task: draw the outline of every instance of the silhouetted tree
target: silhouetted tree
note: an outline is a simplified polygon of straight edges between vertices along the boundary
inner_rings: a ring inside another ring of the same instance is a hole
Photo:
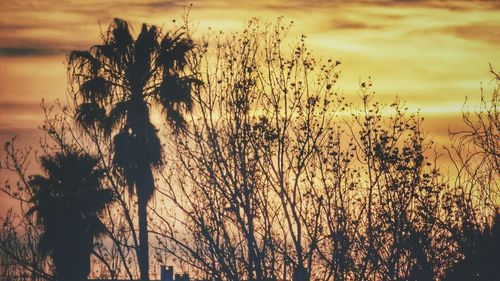
[[[165,219],[159,235],[167,251],[197,269],[200,276],[215,280],[266,280],[281,279],[303,281],[321,277],[322,271],[316,268],[318,245],[324,234],[322,230],[322,193],[317,187],[319,174],[317,170],[318,154],[324,147],[329,136],[335,128],[332,122],[341,100],[332,86],[336,83],[338,62],[332,60],[320,62],[308,54],[304,36],[289,49],[285,36],[289,27],[281,23],[271,27],[260,27],[258,21],[252,20],[242,33],[219,36],[204,46],[216,46],[198,63],[209,70],[202,73],[204,87],[194,93],[195,112],[190,116],[190,127],[186,134],[176,138],[177,155],[170,174],[164,175],[166,189],[160,188],[160,192],[168,196],[177,208],[173,218]],[[189,239],[184,241],[185,233],[189,234]]]
[[[116,204],[108,205],[100,218],[106,228],[104,235],[98,237],[95,241],[95,246],[91,259],[91,278],[114,278],[118,276],[129,279],[133,279],[134,273],[138,273],[137,263],[132,262],[136,256],[136,238],[130,213],[134,211],[132,199],[128,201],[124,191],[128,188],[122,183],[120,174],[110,172],[111,155],[107,141],[96,136],[94,131],[82,130],[76,126],[73,120],[73,115],[66,105],[58,104],[54,106],[47,106],[42,103],[42,107],[46,117],[41,128],[44,134],[37,149],[41,149],[44,155],[52,155],[56,152],[72,147],[80,151],[99,157],[99,167],[105,172],[101,183],[113,191]],[[32,147],[16,147],[14,139],[5,144],[0,165],[2,174],[12,173],[13,177],[0,186],[0,190],[6,194],[15,205],[2,220],[3,224],[0,230],[0,250],[5,258],[1,261],[10,264],[6,273],[16,276],[28,276],[33,280],[52,279],[55,272],[54,265],[51,259],[43,258],[37,246],[43,230],[36,222],[36,216],[24,216],[31,207],[29,203],[34,192],[29,183],[29,176],[36,168],[32,160],[34,156]]]
[[[452,144],[448,150],[449,154],[457,170],[457,177],[451,193],[447,194],[446,207],[449,216],[454,217],[446,226],[453,235],[458,254],[457,261],[448,271],[445,280],[456,280],[460,278],[468,280],[496,280],[500,276],[497,264],[499,259],[500,247],[499,237],[500,233],[500,216],[498,212],[500,196],[500,117],[499,104],[500,76],[490,65],[490,71],[493,75],[494,87],[490,95],[482,91],[478,110],[472,112],[464,108],[462,115],[465,128],[460,131],[450,132]],[[495,218],[490,222],[491,217]]]
[[[135,191],[137,195],[139,224],[139,247],[138,252],[141,280],[149,280],[149,255],[147,217],[147,205],[155,189],[153,169],[160,167],[163,163],[161,142],[157,134],[158,130],[152,123],[150,115],[151,106],[155,104],[160,106],[168,121],[175,131],[185,129],[185,121],[181,113],[192,109],[191,90],[192,84],[199,81],[187,76],[182,76],[190,54],[194,48],[193,43],[182,30],[171,33],[164,34],[155,26],[143,25],[140,33],[135,40],[130,32],[127,21],[115,18],[107,32],[102,36],[103,44],[94,46],[88,51],[73,51],[68,56],[70,79],[79,87],[78,96],[80,101],[76,118],[84,126],[94,126],[102,130],[105,135],[113,136],[114,152],[113,162],[115,166],[124,176],[131,191]]]
[[[58,152],[53,155],[41,156],[40,161],[44,175],[33,175],[29,181],[33,190],[32,207],[26,215],[36,214],[38,223],[42,228],[42,233],[38,245],[43,254],[49,255],[55,264],[56,277],[60,280],[77,281],[86,280],[90,270],[90,256],[94,246],[94,238],[103,233],[105,229],[99,217],[107,205],[112,202],[112,191],[102,188],[100,180],[103,176],[103,171],[97,167],[98,160],[90,155],[71,150]]]
[[[433,269],[429,260],[432,241],[429,234],[436,231],[435,226],[430,220],[435,216],[436,204],[441,186],[437,180],[438,172],[424,154],[433,144],[425,140],[421,130],[422,119],[413,114],[408,114],[398,101],[390,105],[394,113],[387,117],[382,114],[383,107],[379,103],[372,101],[371,84],[362,82],[363,102],[358,114],[352,113],[359,132],[352,134],[358,146],[357,153],[361,168],[366,174],[365,188],[367,194],[365,204],[357,208],[366,209],[366,227],[363,254],[363,263],[357,272],[363,276],[374,276],[383,280],[426,280],[426,278],[416,276],[424,275],[433,280]]]
[[[460,250],[463,254],[463,258],[450,269],[443,280],[445,281],[460,280],[483,281],[500,279],[500,271],[498,268],[498,262],[500,259],[500,214],[497,213],[491,228],[487,227],[482,231],[478,231],[464,225],[464,231],[468,233],[469,238],[467,241],[467,245],[461,245]]]
[[[494,86],[491,93],[485,93],[482,88],[479,103],[479,107],[471,111],[465,103],[462,115],[464,129],[450,132],[450,136],[452,144],[448,151],[449,155],[457,169],[457,186],[463,194],[463,199],[468,200],[461,203],[464,209],[470,217],[476,223],[482,223],[473,218],[475,212],[481,216],[490,217],[494,212],[500,199],[500,186],[499,184],[500,170],[500,76],[490,65],[490,70],[494,77],[491,82]],[[476,198],[471,202],[471,198]]]
[[[13,184],[6,180],[4,185],[0,187],[0,191],[4,192],[10,199],[18,203],[14,209],[9,209],[6,214],[1,216],[2,224],[0,231],[0,279],[5,280],[11,280],[23,276],[34,281],[52,279],[53,265],[40,252],[37,246],[40,237],[41,229],[34,221],[33,216],[25,216],[25,214],[31,207],[30,200],[33,196],[32,190],[29,186],[28,174],[26,172],[30,157],[31,147],[20,148],[15,147],[16,137],[5,143],[2,155],[4,157],[0,163],[0,168],[5,176],[5,171],[11,171],[20,178]]]

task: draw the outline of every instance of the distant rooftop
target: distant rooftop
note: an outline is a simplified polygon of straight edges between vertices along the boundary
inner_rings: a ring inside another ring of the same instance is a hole
[[[174,276],[174,270],[173,266],[161,266],[160,273],[160,280],[149,280],[152,281],[190,281],[189,276],[188,274],[175,274]],[[89,281],[139,281],[141,280],[120,279],[89,279]]]

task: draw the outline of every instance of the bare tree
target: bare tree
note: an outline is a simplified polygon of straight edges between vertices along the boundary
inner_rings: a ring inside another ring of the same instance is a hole
[[[336,67],[339,63],[331,60],[321,63],[310,56],[302,39],[295,45],[287,48],[284,42],[288,27],[280,23],[272,27],[262,28],[253,20],[242,33],[214,38],[215,49],[199,62],[206,70],[202,78],[205,83],[195,94],[195,111],[191,117],[191,129],[186,136],[177,139],[175,167],[172,172],[164,177],[167,188],[164,192],[183,214],[175,224],[166,223],[167,228],[159,235],[174,245],[166,248],[175,249],[171,253],[215,280],[260,280],[281,278],[308,281],[317,258],[317,248],[322,235],[322,195],[317,191],[318,179],[316,172],[318,155],[327,142],[336,108],[341,106],[333,87],[338,75]],[[181,240],[174,230],[176,226],[187,232],[188,242]]]
[[[494,77],[491,81],[493,88],[491,94],[486,93],[482,89],[478,108],[471,112],[468,107],[464,107],[462,115],[465,129],[458,131],[450,131],[450,137],[453,144],[447,149],[448,154],[454,165],[456,176],[445,202],[448,217],[453,217],[446,226],[453,234],[458,255],[453,256],[457,264],[451,267],[447,281],[458,275],[467,276],[475,276],[472,278],[489,278],[493,276],[498,276],[496,267],[488,261],[499,259],[485,249],[498,249],[498,239],[495,233],[498,229],[498,220],[500,196],[499,176],[500,166],[500,145],[499,98],[500,75],[490,65],[490,71]]]

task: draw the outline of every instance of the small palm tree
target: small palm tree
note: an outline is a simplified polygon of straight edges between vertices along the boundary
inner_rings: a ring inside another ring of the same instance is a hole
[[[189,55],[194,49],[194,43],[180,31],[163,35],[156,26],[143,25],[140,33],[135,40],[131,34],[127,22],[120,19],[114,19],[107,32],[102,36],[103,44],[94,46],[88,51],[72,51],[68,57],[70,78],[79,88],[77,96],[79,103],[76,119],[84,126],[97,129],[113,140],[114,148],[113,162],[115,167],[123,174],[131,191],[137,194],[139,224],[139,244],[138,255],[141,280],[149,280],[149,256],[147,221],[147,204],[151,199],[155,188],[153,170],[162,166],[162,146],[155,127],[150,120],[150,107],[157,104],[165,114],[166,119],[177,132],[185,128],[183,113],[192,109],[191,89],[194,83],[201,83],[196,79],[185,74],[185,70]]]
[[[43,254],[51,256],[53,261],[58,279],[66,281],[77,281],[86,280],[90,270],[90,255],[94,247],[94,239],[104,232],[105,228],[99,217],[107,205],[112,202],[112,191],[102,188],[101,181],[104,172],[97,167],[98,160],[90,155],[72,150],[64,152],[59,152],[52,155],[47,155],[40,158],[41,165],[44,175],[35,175],[31,177],[30,184],[34,195],[31,201],[32,207],[26,215],[36,214],[38,223],[42,229],[42,233],[39,243],[39,248]]]

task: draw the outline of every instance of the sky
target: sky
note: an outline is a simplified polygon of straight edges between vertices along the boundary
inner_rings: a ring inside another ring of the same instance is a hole
[[[134,0],[116,1],[94,0],[0,0],[0,144],[17,134],[19,145],[35,144],[40,135],[38,128],[44,117],[39,105],[43,97],[49,103],[57,98],[65,100],[67,89],[65,54],[73,49],[86,49],[99,42],[99,35],[115,16],[130,21],[138,31],[142,22],[170,28],[174,19],[179,20],[188,5],[193,4],[189,18],[200,37],[210,27],[215,30],[234,31],[241,30],[249,18],[258,17],[265,21],[273,21],[280,16],[295,23],[289,36],[299,38],[301,34],[307,35],[308,46],[316,56],[342,61],[338,89],[354,101],[358,96],[358,82],[370,76],[378,97],[389,102],[397,96],[412,110],[420,109],[426,120],[424,125],[434,139],[446,139],[447,131],[460,123],[460,112],[467,96],[472,107],[479,100],[480,88],[493,87],[489,70],[489,63],[500,70],[500,1],[392,1],[386,0],[330,1],[292,0],[288,1],[270,0],[266,1],[218,0],[196,1],[166,0]],[[0,171],[0,184],[9,176]],[[2,210],[2,195],[0,195],[0,215]]]

